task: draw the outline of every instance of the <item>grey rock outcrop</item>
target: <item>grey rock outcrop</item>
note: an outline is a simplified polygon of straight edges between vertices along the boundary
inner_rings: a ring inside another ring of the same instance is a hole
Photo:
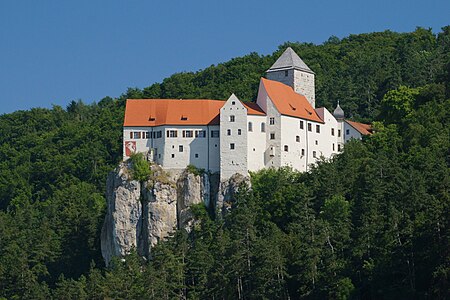
[[[240,184],[245,184],[249,187],[251,187],[250,178],[237,173],[236,173],[227,180],[220,182],[218,194],[216,204],[216,211],[219,216],[226,214],[231,208],[234,200],[234,196],[239,190]]]
[[[132,248],[137,246],[139,231],[141,224],[142,207],[140,201],[141,188],[139,181],[131,180],[124,165],[122,165],[108,175],[106,196],[107,198],[107,212],[101,234],[101,245],[103,259],[108,263],[113,256],[122,256],[128,254]]]
[[[107,265],[114,256],[126,256],[134,247],[141,256],[150,257],[152,248],[160,241],[164,239],[177,229],[184,229],[189,232],[194,224],[194,217],[190,209],[192,205],[203,203],[208,208],[214,209],[220,216],[231,208],[234,196],[243,181],[250,185],[249,178],[236,174],[224,182],[219,182],[219,175],[206,173],[194,174],[187,170],[168,173],[156,165],[152,166],[152,176],[147,182],[140,182],[133,180],[129,174],[129,166],[123,162],[118,168],[109,174],[107,181],[107,211],[101,234],[101,245],[102,255]]]

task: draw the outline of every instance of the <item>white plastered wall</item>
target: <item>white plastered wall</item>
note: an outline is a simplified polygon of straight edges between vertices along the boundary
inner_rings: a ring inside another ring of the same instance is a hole
[[[248,175],[247,156],[247,110],[236,96],[232,95],[227,101],[220,111],[220,175],[221,181],[225,180],[237,173],[247,176]],[[234,117],[234,122],[229,118]]]
[[[248,171],[257,171],[264,168],[264,155],[266,148],[266,132],[261,132],[261,124],[266,122],[266,116],[258,115],[248,115],[247,120],[252,123],[252,132],[248,131],[248,123],[247,128],[248,133],[247,137],[248,145]]]
[[[343,131],[345,143],[349,141],[349,140],[353,138],[356,139],[361,139],[362,137],[361,133],[358,131],[352,126],[346,122],[344,122],[344,133]]]

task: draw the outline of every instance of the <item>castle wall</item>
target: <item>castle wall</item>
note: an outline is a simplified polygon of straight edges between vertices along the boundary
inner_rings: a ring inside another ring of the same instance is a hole
[[[239,99],[232,95],[221,109],[220,114],[220,177],[221,181],[226,180],[236,173],[237,173],[247,176],[248,172],[247,143],[247,110],[239,100]]]
[[[343,131],[345,143],[352,139],[352,138],[357,139],[361,139],[362,137],[361,133],[358,131],[353,127],[346,122],[344,122],[344,133]]]
[[[248,125],[247,123],[248,141],[247,139],[248,145],[247,147],[248,151],[247,155],[248,159],[248,171],[257,171],[264,168],[264,155],[266,148],[266,135],[267,129],[263,132],[261,129],[263,123],[264,129],[268,127],[266,123],[267,119],[266,116],[256,115],[247,115],[247,122],[252,124],[252,131],[249,131]]]

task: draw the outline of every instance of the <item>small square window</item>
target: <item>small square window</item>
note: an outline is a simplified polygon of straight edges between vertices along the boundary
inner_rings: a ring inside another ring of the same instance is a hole
[[[179,152],[183,152],[184,150],[184,149],[183,145],[179,145]]]
[[[230,149],[233,150],[235,149],[235,144],[234,143],[230,143]]]
[[[230,136],[231,134],[231,129],[227,129],[227,135]]]
[[[320,125],[316,125],[316,133],[320,133]]]
[[[235,116],[234,115],[230,115],[229,119],[230,121],[231,122],[235,122]]]
[[[270,139],[273,140],[275,139],[275,133],[270,133]]]
[[[296,136],[296,142],[300,142],[300,137],[298,136]]]
[[[288,145],[284,145],[284,151],[288,152],[288,147],[289,149]]]
[[[199,158],[199,154],[197,152],[195,155],[195,158]]]
[[[175,158],[175,154],[171,154],[171,158]]]
[[[350,130],[348,128],[346,131],[346,135],[349,135],[350,134]]]
[[[235,101],[232,101],[232,105],[235,105]]]
[[[241,135],[241,129],[238,129],[238,135]]]
[[[315,145],[318,145],[318,140],[315,140]]]

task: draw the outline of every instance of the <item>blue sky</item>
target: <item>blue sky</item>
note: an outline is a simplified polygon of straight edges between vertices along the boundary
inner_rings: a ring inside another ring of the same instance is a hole
[[[450,25],[450,0],[408,1],[384,0],[298,1],[232,0],[224,1],[208,0],[173,1],[153,0],[80,0],[76,1],[46,0],[0,0],[0,114],[36,107],[50,107],[54,104],[66,107],[71,100],[81,99],[87,103],[100,100],[105,96],[117,97],[129,87],[146,87],[177,72],[198,70],[252,52],[270,54],[281,44],[287,41],[322,43],[333,34],[341,38],[351,34],[389,30],[401,32],[413,31],[416,26],[431,27],[437,33],[442,26]]]

